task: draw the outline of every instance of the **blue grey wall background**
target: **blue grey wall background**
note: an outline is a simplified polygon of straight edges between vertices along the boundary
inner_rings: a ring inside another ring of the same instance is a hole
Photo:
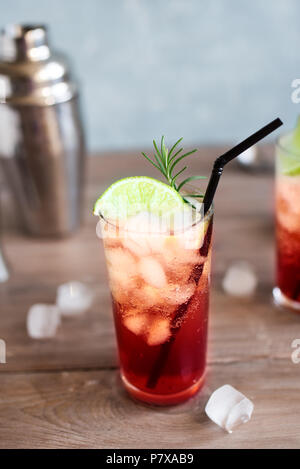
[[[291,97],[293,80],[300,77],[300,0],[200,0],[10,0],[1,4],[1,23],[22,22],[44,22],[49,24],[53,45],[70,55],[82,88],[82,100],[90,150],[125,149],[150,146],[153,137],[159,137],[163,133],[171,140],[184,135],[185,144],[192,144],[237,141],[275,117],[280,116],[287,127],[291,127],[300,111],[300,104],[292,104]]]

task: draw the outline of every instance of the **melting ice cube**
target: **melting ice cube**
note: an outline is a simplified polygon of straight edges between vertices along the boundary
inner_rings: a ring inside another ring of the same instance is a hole
[[[210,419],[218,425],[230,433],[232,433],[233,429],[239,425],[247,422],[250,420],[254,407],[253,403],[241,393],[231,386],[227,384],[219,388],[213,392],[208,401],[205,408],[205,412]]]
[[[151,248],[149,243],[147,237],[140,234],[137,236],[127,234],[123,239],[123,243],[124,247],[128,249],[134,254],[138,256],[143,256],[147,255],[151,253]]]
[[[58,327],[60,323],[60,314],[59,310],[56,305],[40,304],[36,304],[31,306],[28,312],[27,319],[27,327],[28,335],[33,338],[37,339],[50,338],[55,336]]]
[[[124,325],[132,332],[137,335],[139,335],[145,333],[146,331],[147,326],[148,322],[148,316],[147,314],[135,313],[124,318]]]
[[[170,329],[170,324],[168,319],[161,319],[157,318],[157,319],[153,321],[149,328],[149,331],[147,335],[147,341],[148,345],[153,346],[161,344],[167,341],[169,338],[171,334]]]
[[[58,287],[57,292],[56,302],[58,307],[60,311],[63,316],[70,316],[79,314],[85,312],[92,305],[93,295],[91,289],[86,285],[80,282],[74,281],[63,284]]]
[[[167,280],[166,275],[162,266],[156,259],[149,256],[150,257],[145,257],[140,259],[139,264],[139,270],[141,275],[146,283],[154,287],[159,288],[163,288],[167,284]]]
[[[163,295],[165,299],[165,301],[175,305],[180,305],[184,303],[194,294],[196,287],[195,283],[189,283],[184,285],[176,284],[169,284],[165,289],[164,287]]]
[[[136,273],[136,262],[134,256],[122,248],[118,247],[119,248],[107,249],[105,253],[108,265],[113,269],[118,269],[124,272],[128,275],[132,275]]]
[[[257,279],[255,274],[252,268],[248,263],[244,262],[239,262],[231,265],[228,269],[224,277],[223,282],[223,287],[226,293],[233,296],[242,297],[251,296],[254,292],[256,288],[257,284]]]
[[[149,212],[142,212],[129,218],[124,225],[124,230],[122,231],[123,245],[133,253],[138,256],[145,256],[162,249],[163,240],[162,233],[165,233],[167,228],[163,218],[161,218],[156,215]]]
[[[158,233],[164,231],[163,219],[156,215],[149,212],[143,211],[134,216],[129,218],[124,225],[124,230],[136,233]]]

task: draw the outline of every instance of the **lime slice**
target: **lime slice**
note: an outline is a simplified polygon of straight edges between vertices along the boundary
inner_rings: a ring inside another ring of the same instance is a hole
[[[299,156],[293,152],[293,150],[290,142],[286,142],[289,144],[284,147],[280,148],[278,153],[279,159],[279,164],[280,172],[285,175],[290,176],[295,176],[300,174],[300,154]]]
[[[300,157],[300,116],[297,121],[296,127],[293,132],[292,139],[292,149],[295,153],[299,155],[299,159]]]
[[[291,176],[295,176],[300,175],[300,117],[293,132],[286,136],[281,139],[283,145],[279,153],[281,172],[285,175]]]
[[[171,187],[155,179],[149,177],[139,176],[126,178],[119,180],[114,183],[99,197],[94,206],[94,214],[103,216],[109,219],[125,219],[143,211],[147,211],[158,215],[172,212],[182,208],[184,205],[184,201],[178,192]]]
[[[298,163],[293,157],[289,157],[285,155],[286,156],[281,156],[281,163],[282,173],[287,176],[295,176],[300,175],[300,157]]]

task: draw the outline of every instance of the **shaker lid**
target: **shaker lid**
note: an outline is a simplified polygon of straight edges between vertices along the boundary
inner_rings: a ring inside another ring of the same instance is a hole
[[[33,61],[40,60],[44,60],[50,57],[50,51],[48,46],[46,26],[42,25],[24,25],[12,24],[7,26],[1,31],[0,42],[0,59],[8,62],[22,60],[28,60]]]
[[[51,105],[71,99],[76,93],[76,85],[70,81],[69,65],[61,54],[53,54],[48,44],[48,37],[46,25],[32,24],[13,24],[5,27],[0,33],[0,101],[14,105]]]

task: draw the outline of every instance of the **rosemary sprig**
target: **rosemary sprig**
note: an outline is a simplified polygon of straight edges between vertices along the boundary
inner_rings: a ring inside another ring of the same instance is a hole
[[[197,149],[182,154],[183,148],[178,149],[178,146],[183,138],[181,138],[171,147],[170,152],[165,145],[164,136],[162,136],[159,149],[155,140],[153,140],[154,152],[154,157],[155,161],[148,156],[142,151],[142,155],[155,167],[159,170],[166,179],[172,188],[173,187],[178,193],[182,189],[184,185],[193,180],[205,179],[205,176],[191,176],[178,183],[177,178],[188,168],[185,166],[176,173],[174,175],[174,170],[180,161],[189,156],[195,153]],[[181,195],[184,200],[189,203],[186,197],[202,198],[203,194],[185,194],[185,196]]]

